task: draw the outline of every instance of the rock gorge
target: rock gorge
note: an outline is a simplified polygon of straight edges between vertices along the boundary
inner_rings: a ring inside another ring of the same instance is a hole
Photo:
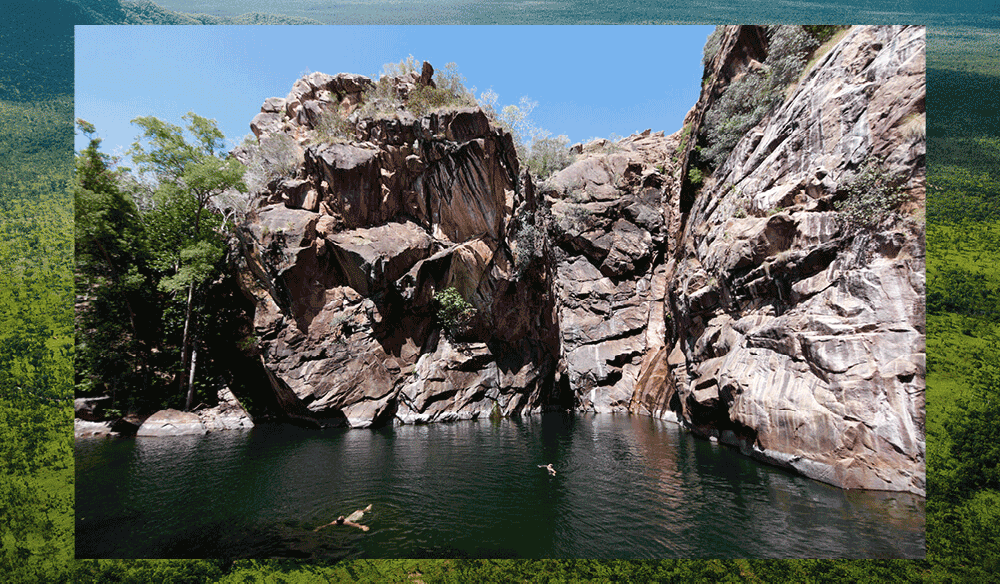
[[[281,140],[292,145],[296,171],[266,185],[239,236],[239,277],[252,308],[262,365],[284,414],[313,424],[358,427],[528,414],[550,409],[644,414],[678,421],[699,435],[734,445],[747,455],[841,487],[924,492],[924,99],[924,30],[918,26],[853,27],[789,89],[785,101],[740,140],[726,161],[702,181],[694,163],[705,114],[729,83],[766,60],[768,38],[758,26],[726,26],[718,53],[706,66],[701,96],[676,134],[647,131],[613,142],[599,140],[574,147],[576,162],[541,182],[520,166],[513,138],[475,106],[364,117],[362,104],[373,81],[360,75],[311,73],[296,82],[287,97],[268,99],[250,125],[261,144]],[[867,161],[875,159],[900,185],[906,201],[879,229],[853,229],[837,209]],[[460,332],[446,335],[436,317],[435,293],[455,288],[476,311]],[[389,80],[393,91],[404,96],[432,83],[429,64],[423,70]],[[328,132],[330,115],[351,123],[339,139]]]

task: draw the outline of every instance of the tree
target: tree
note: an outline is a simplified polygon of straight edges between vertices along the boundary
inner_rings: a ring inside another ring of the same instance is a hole
[[[132,201],[119,187],[122,171],[115,168],[117,160],[99,151],[101,142],[93,125],[79,118],[76,125],[89,139],[88,146],[77,154],[72,188],[75,210],[75,253],[78,296],[84,299],[83,308],[78,315],[78,385],[84,393],[93,386],[95,370],[101,372],[100,385],[110,389],[113,401],[117,401],[119,388],[131,389],[136,383],[135,370],[142,371],[143,385],[147,377],[147,362],[140,332],[149,328],[141,325],[135,307],[137,293],[144,288],[139,271],[145,267],[144,236],[137,209]]]
[[[190,142],[185,135],[185,129],[152,117],[140,117],[131,121],[144,130],[130,152],[153,193],[149,224],[154,265],[166,274],[160,281],[160,289],[174,295],[186,291],[181,349],[180,390],[185,397],[185,409],[190,410],[193,398],[193,382],[197,351],[192,349],[195,336],[195,309],[197,288],[215,275],[215,267],[224,252],[224,246],[218,235],[219,217],[210,210],[212,199],[232,190],[246,191],[242,179],[245,169],[236,159],[225,156],[225,137],[214,122],[190,112],[182,118],[187,121],[186,132],[193,138]]]

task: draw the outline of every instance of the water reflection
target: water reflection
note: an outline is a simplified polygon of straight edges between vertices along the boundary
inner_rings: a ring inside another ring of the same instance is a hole
[[[79,557],[285,557],[321,559],[352,557],[551,557],[640,558],[683,557],[921,557],[923,553],[923,500],[909,495],[844,491],[756,463],[727,447],[695,439],[676,425],[645,417],[556,414],[496,422],[491,420],[364,430],[311,430],[267,423],[247,432],[229,432],[189,438],[82,441],[77,443],[77,552]],[[364,522],[373,528],[368,533],[346,528],[313,529],[370,503],[375,507]],[[555,477],[537,465],[553,463]]]

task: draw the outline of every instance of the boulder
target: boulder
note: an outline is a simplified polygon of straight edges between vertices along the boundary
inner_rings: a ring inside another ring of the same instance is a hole
[[[352,288],[363,296],[370,296],[392,284],[418,262],[430,255],[433,239],[421,228],[410,220],[403,223],[391,223],[374,228],[345,231],[328,236],[327,241],[335,262]]]
[[[74,438],[107,437],[115,434],[112,430],[112,422],[108,421],[94,421],[77,418],[74,421]]]
[[[160,437],[190,435],[202,435],[206,433],[207,429],[197,414],[189,412],[184,412],[172,409],[166,409],[157,412],[147,418],[138,429],[137,436],[144,437]]]
[[[223,387],[217,391],[218,404],[214,407],[197,411],[197,415],[207,432],[240,429],[251,429],[254,425],[252,419],[229,388]]]

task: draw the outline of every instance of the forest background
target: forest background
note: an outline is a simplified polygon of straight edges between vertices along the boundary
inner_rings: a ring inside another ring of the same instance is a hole
[[[316,581],[329,579],[371,581],[562,581],[989,581],[1000,569],[1000,430],[994,422],[1000,417],[1000,256],[995,243],[1000,232],[1000,116],[991,97],[1000,93],[1000,35],[997,30],[976,28],[937,17],[945,25],[928,27],[927,364],[927,558],[922,560],[668,560],[644,561],[550,560],[357,560],[318,565],[289,560],[75,560],[73,550],[72,398],[73,390],[72,174],[73,170],[73,24],[186,23],[185,17],[148,3],[113,0],[52,0],[16,4],[0,30],[0,290],[0,574],[8,581],[94,582]],[[258,17],[255,22],[284,22],[280,17]]]

